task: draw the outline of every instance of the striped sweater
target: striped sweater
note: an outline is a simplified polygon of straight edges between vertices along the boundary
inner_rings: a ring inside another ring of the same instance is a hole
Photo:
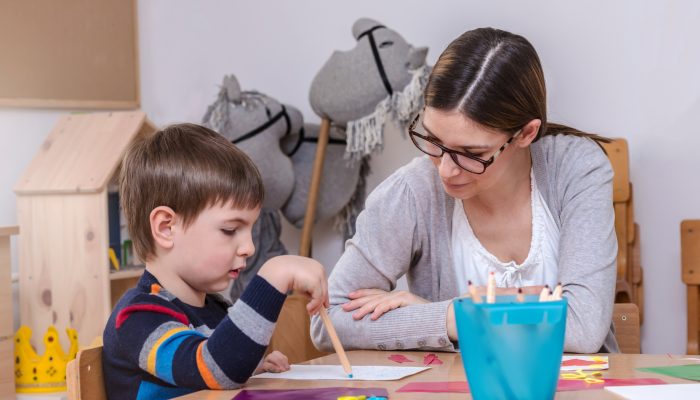
[[[262,358],[271,337],[279,312],[286,297],[258,275],[252,280],[239,300],[232,307],[219,295],[207,295],[204,307],[196,307],[187,305],[162,288],[154,276],[145,270],[137,286],[126,293],[115,307],[104,331],[103,370],[107,395],[111,399],[166,399],[203,389],[235,389],[250,377]]]

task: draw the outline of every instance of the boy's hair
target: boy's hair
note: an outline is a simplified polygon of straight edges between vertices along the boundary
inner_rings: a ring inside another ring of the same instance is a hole
[[[135,252],[142,261],[149,261],[155,254],[155,244],[151,233],[150,214],[153,209],[159,206],[171,207],[183,221],[185,228],[208,206],[231,202],[235,208],[252,209],[262,205],[264,193],[263,183],[258,170],[248,156],[225,138],[208,128],[194,124],[173,124],[148,137],[135,140],[126,153],[122,162],[120,176],[120,199]]]

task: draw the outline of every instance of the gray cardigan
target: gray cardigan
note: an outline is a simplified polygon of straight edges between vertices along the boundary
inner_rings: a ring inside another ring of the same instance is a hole
[[[358,216],[356,235],[346,242],[345,250],[329,277],[330,315],[341,341],[346,349],[375,349],[384,350],[409,349],[454,351],[455,347],[448,338],[446,328],[446,313],[450,301],[458,295],[451,246],[451,224],[454,199],[445,193],[436,169],[426,155],[415,159],[382,182],[368,197],[365,210]],[[531,146],[532,161],[538,187],[560,229],[559,278],[568,301],[565,347],[566,352],[591,353],[601,351],[618,351],[611,324],[615,288],[617,244],[612,199],[612,169],[608,159],[599,146],[590,139],[567,135],[543,136]],[[397,280],[406,274],[410,292],[432,302],[395,309],[372,322],[367,315],[357,322],[339,306],[348,301],[347,294],[355,289],[376,288],[388,291],[395,289]],[[320,318],[316,315],[311,322],[311,338],[318,349],[332,350],[332,345]]]

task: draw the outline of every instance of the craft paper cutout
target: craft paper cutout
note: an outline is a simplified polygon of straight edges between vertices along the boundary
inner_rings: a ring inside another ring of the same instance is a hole
[[[243,390],[231,400],[293,400],[297,399],[302,400],[320,400],[335,399],[342,396],[368,396],[388,397],[388,393],[386,389],[380,388],[356,388],[334,387],[327,388],[305,389],[279,390]]]
[[[340,365],[291,365],[290,370],[282,373],[265,373],[254,376],[251,378],[281,379],[302,380],[330,380],[377,381],[396,380],[430,369],[430,367],[413,367],[391,366],[352,366],[353,378],[349,378]]]
[[[609,363],[608,356],[563,356],[561,366],[561,371],[595,370],[604,370],[609,369]]]
[[[647,386],[608,387],[604,389],[625,398],[638,400],[677,399],[689,399],[696,398],[700,392],[700,384],[666,384],[668,385]]]
[[[696,381],[700,381],[700,364],[687,364],[689,365],[684,365],[664,367],[640,368],[636,369],[640,371],[656,373],[684,379]]]
[[[415,361],[404,356],[404,355],[395,354],[387,357],[388,359],[397,363],[402,363],[415,362]]]
[[[579,380],[583,381],[587,383],[602,383],[604,382],[602,378],[602,373],[598,371],[588,374],[583,372],[582,370],[579,370],[574,373],[560,373],[560,380]]]
[[[425,356],[423,360],[423,365],[427,366],[430,365],[442,365],[443,363],[438,357],[435,353],[430,353],[426,355]]]

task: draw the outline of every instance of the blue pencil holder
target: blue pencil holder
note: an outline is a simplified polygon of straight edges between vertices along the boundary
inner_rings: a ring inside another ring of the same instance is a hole
[[[566,300],[539,302],[537,296],[527,296],[525,302],[515,303],[515,296],[498,296],[496,303],[475,303],[469,298],[455,299],[453,303],[456,320],[460,352],[473,399],[553,399],[556,391],[563,351],[566,320],[567,304]]]

